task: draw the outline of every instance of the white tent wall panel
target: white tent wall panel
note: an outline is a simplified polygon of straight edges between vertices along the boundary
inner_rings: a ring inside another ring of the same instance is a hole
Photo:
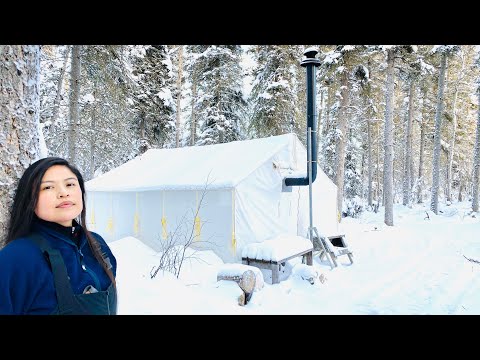
[[[237,261],[241,260],[241,250],[245,244],[264,241],[280,233],[284,233],[289,232],[289,222],[288,218],[289,209],[284,209],[286,202],[281,199],[285,197],[282,193],[282,183],[283,179],[279,172],[273,167],[273,161],[278,160],[278,156],[274,156],[266,161],[247,177],[238,184],[236,188],[235,208],[237,236],[237,257],[233,260]]]
[[[280,195],[280,216],[282,223],[286,225],[287,230],[284,232],[293,235],[298,235],[298,221],[299,189],[293,189],[292,192],[282,192]]]
[[[127,236],[131,236],[133,232],[134,219],[136,202],[135,192],[87,192],[87,225],[89,229],[98,233],[108,242],[116,240]]]
[[[232,189],[226,189],[222,190],[207,190],[201,204],[199,214],[199,218],[201,226],[200,237],[192,243],[192,248],[200,250],[212,250],[221,258],[225,261],[234,257],[235,251],[234,244],[232,244],[233,219],[232,194]],[[200,200],[202,191],[197,191],[195,196],[195,191],[192,191],[192,197],[196,197]],[[189,217],[192,221],[194,215],[190,213]]]
[[[234,252],[231,248],[232,230],[232,189],[207,191],[202,201],[202,191],[161,191],[117,192],[88,192],[87,197],[87,216],[89,229],[100,234],[109,242],[128,236],[134,236],[156,251],[160,251],[162,247],[162,241],[166,241],[163,236],[162,217],[166,220],[166,231],[169,236],[175,236],[177,244],[184,244],[195,232],[194,224],[196,210],[201,200],[200,209],[198,215],[201,226],[200,237],[196,237],[192,247],[199,249],[211,249],[223,257],[231,257]]]
[[[144,201],[142,204],[142,235],[139,239],[156,251],[161,251],[164,242],[168,240],[163,237],[162,218],[166,218],[165,230],[167,237],[174,236],[176,244],[180,244],[186,238],[189,229],[193,227],[194,216],[197,205],[194,191],[184,191],[186,192],[172,191],[153,190],[143,192],[144,196]]]

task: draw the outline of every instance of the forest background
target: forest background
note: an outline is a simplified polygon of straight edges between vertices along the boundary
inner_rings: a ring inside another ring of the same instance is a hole
[[[294,132],[306,146],[306,71],[300,64],[305,50],[312,47],[319,49],[320,66],[316,69],[317,133],[319,166],[339,187],[337,203],[339,218],[358,215],[364,210],[377,211],[380,206],[385,206],[385,225],[393,225],[393,203],[411,207],[414,203],[429,202],[432,212],[439,213],[439,200],[447,205],[454,201],[471,200],[473,211],[478,212],[478,198],[480,159],[479,70],[479,46],[471,45],[34,45],[0,45],[0,239],[5,235],[7,216],[17,182],[26,167],[40,157],[51,156],[65,157],[77,166],[88,180],[120,165],[151,148],[167,148],[207,145]]]

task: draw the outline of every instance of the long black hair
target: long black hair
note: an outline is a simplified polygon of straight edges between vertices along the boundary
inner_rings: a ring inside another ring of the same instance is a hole
[[[94,255],[114,284],[115,280],[113,273],[106,263],[103,257],[100,245],[87,228],[86,225],[86,195],[84,181],[80,171],[66,160],[58,157],[48,157],[39,160],[30,165],[25,171],[19,181],[11,209],[6,240],[4,244],[7,244],[15,239],[28,235],[32,230],[33,221],[36,217],[35,210],[37,203],[42,179],[46,171],[51,167],[55,165],[59,165],[67,167],[77,177],[82,193],[83,208],[80,217],[79,223],[86,235],[90,247]]]

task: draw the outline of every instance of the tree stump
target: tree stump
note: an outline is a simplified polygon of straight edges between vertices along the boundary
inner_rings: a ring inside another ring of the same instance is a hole
[[[235,281],[245,294],[245,305],[250,300],[254,291],[255,287],[256,275],[252,270],[248,270],[239,275],[225,274],[217,274],[217,281],[224,280]],[[240,305],[240,298],[239,303]]]

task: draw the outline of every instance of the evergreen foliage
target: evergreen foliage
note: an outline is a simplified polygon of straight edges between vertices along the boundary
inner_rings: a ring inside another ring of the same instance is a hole
[[[479,77],[478,48],[470,45],[321,45],[317,56],[322,62],[317,69],[318,159],[320,168],[335,182],[339,181],[338,164],[343,163],[342,195],[345,214],[353,215],[366,208],[363,204],[384,205],[386,81],[386,51],[392,50],[395,56],[394,83],[392,97],[392,202],[410,205],[415,202],[432,201],[432,187],[440,205],[450,201],[472,199],[477,185],[474,158],[478,117],[477,81]],[[75,126],[75,162],[88,179],[122,164],[150,148],[166,148],[175,146],[176,130],[180,131],[180,146],[198,146],[295,132],[306,146],[306,88],[305,69],[300,66],[304,49],[316,45],[188,45],[183,47],[183,78],[180,91],[177,87],[178,63],[175,57],[178,46],[156,45],[85,45],[81,49],[79,117]],[[72,45],[42,45],[40,49],[39,104],[39,123],[50,156],[68,157],[71,56]],[[444,82],[443,107],[438,114],[439,71],[443,53],[448,57]],[[253,62],[246,73],[243,62],[248,54]],[[178,111],[181,121],[179,130],[175,122]],[[180,109],[176,100],[181,93]],[[244,91],[247,84],[252,91]],[[436,145],[438,155],[433,156]]]

